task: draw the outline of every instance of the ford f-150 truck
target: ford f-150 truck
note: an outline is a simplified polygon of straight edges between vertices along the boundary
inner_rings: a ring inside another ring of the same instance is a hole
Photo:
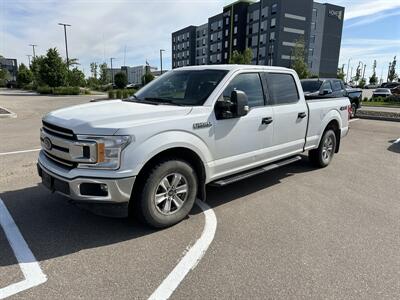
[[[325,167],[330,163],[335,152],[339,151],[340,141],[348,133],[348,117],[350,104],[348,98],[316,99],[306,102],[299,79],[294,70],[278,67],[233,65],[181,67],[166,73],[141,89],[129,99],[98,102],[69,107],[51,112],[44,117],[40,136],[42,148],[38,161],[38,171],[44,185],[79,202],[106,203],[120,204],[135,216],[158,228],[170,226],[182,220],[190,212],[196,198],[205,200],[205,185],[223,186],[299,160],[299,154],[308,151],[310,162],[319,167]]]

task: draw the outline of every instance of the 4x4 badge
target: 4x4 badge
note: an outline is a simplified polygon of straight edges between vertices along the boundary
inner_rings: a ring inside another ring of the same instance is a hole
[[[201,122],[199,123],[194,123],[193,125],[193,129],[197,129],[211,127],[212,125],[212,123],[210,122]]]

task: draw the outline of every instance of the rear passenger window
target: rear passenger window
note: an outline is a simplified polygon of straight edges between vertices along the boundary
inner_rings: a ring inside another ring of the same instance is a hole
[[[264,97],[260,78],[258,73],[244,73],[236,76],[229,84],[225,89],[223,93],[224,100],[230,100],[230,97],[233,90],[239,90],[245,92],[248,98],[249,107],[262,106],[264,105]]]
[[[299,100],[299,96],[297,88],[293,76],[289,74],[271,73],[266,73],[266,77],[269,94],[270,96],[271,104],[276,105],[281,104],[294,103]]]
[[[335,80],[334,82],[333,80],[333,91],[340,91],[342,89],[341,84],[339,80]]]

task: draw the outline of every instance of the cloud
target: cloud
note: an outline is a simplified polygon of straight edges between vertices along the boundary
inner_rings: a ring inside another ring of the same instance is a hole
[[[345,0],[338,0],[336,1],[327,1],[335,4],[340,5],[345,7],[345,20],[346,20],[373,15],[379,13],[383,11],[395,9],[400,7],[400,1],[398,0],[351,0],[353,1]]]
[[[345,25],[347,30],[348,29],[353,27],[365,25],[377,22],[377,21],[391,17],[400,15],[400,10],[393,10],[395,11],[388,10],[390,11],[385,11],[366,17],[361,17],[355,18],[355,22],[350,23]],[[399,27],[400,29],[400,24]]]

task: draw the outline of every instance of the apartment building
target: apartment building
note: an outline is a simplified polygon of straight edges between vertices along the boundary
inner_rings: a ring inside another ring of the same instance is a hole
[[[297,41],[304,42],[307,61],[311,72],[316,75],[325,76],[336,76],[343,24],[344,8],[326,3],[322,4],[307,0],[261,0],[257,2],[246,0],[240,0],[224,7],[222,13],[210,17],[207,23],[199,26],[189,26],[172,33],[172,69],[188,65],[217,64],[228,63],[233,51],[242,51],[249,47],[253,53],[252,64],[291,67],[293,59],[293,50]]]
[[[112,77],[116,74],[120,72],[123,72],[127,74],[128,85],[129,84],[134,84],[141,85],[142,83],[142,79],[143,75],[145,75],[146,71],[146,67],[150,69],[148,71],[152,73],[157,72],[157,67],[141,65],[137,66],[132,66],[134,67],[126,66],[122,66],[119,68],[107,68],[107,77],[111,83]]]

